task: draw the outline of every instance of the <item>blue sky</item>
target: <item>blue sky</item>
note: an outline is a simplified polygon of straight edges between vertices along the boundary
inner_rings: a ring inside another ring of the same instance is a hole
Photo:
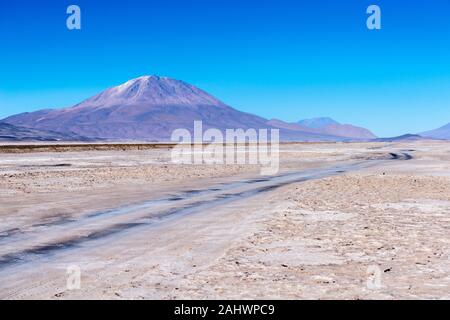
[[[330,116],[339,121],[364,126],[381,136],[390,136],[433,129],[450,122],[450,2],[446,0],[370,0],[341,1],[257,0],[210,0],[172,1],[168,0],[128,1],[85,0],[31,1],[0,1],[0,118],[17,113],[45,108],[70,106],[104,89],[142,75],[155,74],[183,80],[204,89],[235,108],[267,117],[291,121],[318,116]],[[69,31],[66,27],[66,7],[71,4],[80,5],[82,12],[82,31]],[[382,31],[369,31],[366,26],[366,8],[371,4],[380,5],[382,12]]]

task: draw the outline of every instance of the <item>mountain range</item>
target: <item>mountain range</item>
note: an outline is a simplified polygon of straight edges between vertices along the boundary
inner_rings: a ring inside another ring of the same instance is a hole
[[[439,139],[450,140],[450,123],[448,123],[448,124],[437,129],[421,133],[420,134],[421,136],[429,138]]]
[[[277,119],[268,120],[267,124],[282,129],[286,129],[301,132],[307,132],[315,134],[338,137],[342,140],[368,140],[377,138],[374,134],[367,129],[347,124],[341,124],[330,118],[315,118],[311,119],[302,120],[296,123],[287,123]]]
[[[15,126],[7,123],[0,122],[0,141],[89,141],[90,139],[85,137],[73,134],[66,134],[58,132],[42,130],[35,129],[24,127]]]
[[[156,76],[143,76],[126,82],[118,86],[110,88],[72,107],[59,109],[45,109],[33,112],[14,115],[0,121],[3,125],[8,124],[16,127],[19,138],[15,136],[13,127],[8,127],[9,133],[4,135],[14,139],[27,139],[24,130],[37,130],[28,134],[32,137],[39,133],[48,138],[54,133],[54,140],[92,139],[158,141],[169,141],[173,130],[181,128],[193,130],[194,121],[203,121],[203,129],[216,128],[224,132],[227,129],[271,129],[275,128],[280,129],[280,140],[285,141],[347,141],[376,139],[375,135],[367,129],[347,124],[341,124],[331,118],[318,118],[303,120],[296,123],[290,123],[275,119],[270,120],[234,109],[201,89],[179,80]]]

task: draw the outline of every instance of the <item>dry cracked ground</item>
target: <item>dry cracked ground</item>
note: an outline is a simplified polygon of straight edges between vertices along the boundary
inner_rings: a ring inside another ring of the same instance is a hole
[[[349,163],[371,161],[371,165],[330,176],[286,184],[272,190],[227,203],[219,203],[142,229],[117,234],[90,244],[47,255],[38,255],[29,261],[0,267],[0,299],[251,299],[255,298],[294,299],[450,299],[450,143],[430,141],[410,143],[312,144],[290,144],[281,147],[281,173],[305,171]],[[21,242],[5,242],[9,235],[7,231],[15,230],[36,236],[36,244],[45,243],[45,229],[36,229],[35,225],[45,225],[62,218],[81,222],[92,211],[110,209],[178,192],[259,177],[257,166],[183,166],[171,164],[169,150],[121,151],[104,151],[0,154],[0,230],[3,236],[2,252],[17,251]],[[80,266],[82,286],[74,291],[67,288],[67,266]],[[384,160],[390,153],[411,155],[413,159],[405,161]]]

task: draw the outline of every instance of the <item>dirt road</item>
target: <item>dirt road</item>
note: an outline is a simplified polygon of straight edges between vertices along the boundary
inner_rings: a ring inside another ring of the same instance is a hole
[[[355,147],[358,151],[333,147],[314,147],[302,163],[288,154],[306,153],[305,148],[285,150],[284,169],[277,176],[261,177],[251,170],[223,172],[215,178],[201,179],[190,184],[174,184],[162,187],[148,196],[145,192],[128,190],[126,199],[115,200],[110,196],[125,191],[118,185],[109,193],[94,194],[81,205],[77,197],[69,200],[67,193],[57,192],[50,217],[42,214],[50,209],[35,201],[45,193],[34,192],[23,198],[36,206],[28,206],[28,212],[36,212],[33,219],[21,209],[20,214],[3,213],[0,234],[0,298],[63,298],[68,299],[91,298],[271,298],[325,298],[335,297],[321,288],[349,276],[334,279],[326,268],[339,269],[349,261],[357,261],[374,240],[369,238],[351,257],[333,242],[342,240],[342,230],[352,221],[362,222],[361,215],[350,210],[337,211],[333,208],[334,198],[324,205],[321,201],[328,191],[326,186],[315,190],[315,199],[311,199],[311,191],[306,189],[303,196],[294,191],[299,185],[309,187],[357,175],[370,175],[375,171],[386,177],[386,172],[401,162],[415,163],[410,149],[398,147],[363,145]],[[353,286],[343,285],[334,295],[348,298],[393,297],[381,290],[368,290],[365,282],[371,278],[366,268],[354,281]],[[311,242],[317,242],[323,230],[319,229],[313,234],[304,231],[305,226],[313,224],[317,228],[325,222],[332,225],[339,237],[328,234],[325,239],[330,249],[311,248]],[[80,290],[68,290],[67,283],[73,270],[78,270],[82,273]],[[431,224],[444,223],[441,228],[447,228],[448,214],[431,218]],[[448,237],[441,233],[438,245],[444,258]],[[349,186],[338,184],[333,191],[345,198]],[[91,203],[111,199],[111,204],[106,208],[95,208]],[[56,214],[55,210],[65,203],[71,205],[64,214]],[[308,276],[305,270],[312,267],[321,273]],[[421,205],[429,205],[432,212],[436,205],[421,199]],[[384,204],[378,203],[371,210],[376,213]],[[440,267],[447,278],[448,264]],[[437,207],[448,208],[444,198]],[[384,233],[377,233],[378,241],[383,241]],[[444,281],[439,284],[446,290],[449,283]],[[363,184],[358,190],[366,197]],[[372,223],[364,231],[378,227]],[[373,178],[364,179],[369,187]],[[303,228],[301,239],[295,234]],[[358,192],[349,198],[358,200]],[[305,208],[296,208],[298,200]],[[383,275],[390,272],[379,267]],[[232,291],[233,286],[239,286],[239,291]],[[404,221],[405,217],[400,215],[397,220]],[[308,205],[312,205],[315,211],[310,211]],[[84,209],[76,213],[77,206]],[[305,289],[308,285],[311,289],[309,293]],[[405,243],[409,248],[414,243]],[[374,262],[368,266],[379,266]]]

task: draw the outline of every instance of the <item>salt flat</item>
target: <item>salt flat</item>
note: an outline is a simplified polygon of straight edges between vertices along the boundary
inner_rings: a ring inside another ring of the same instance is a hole
[[[336,298],[352,299],[449,298],[450,290],[450,175],[450,142],[415,142],[411,143],[368,143],[288,144],[281,146],[279,174],[320,172],[339,165],[349,169],[327,176],[284,184],[262,193],[257,192],[222,202],[214,199],[264,187],[269,182],[261,181],[257,165],[177,165],[170,163],[170,148],[136,150],[97,150],[0,154],[0,262],[21,252],[23,258],[0,266],[0,298],[77,299],[104,298],[108,299],[243,298],[329,299]],[[94,230],[105,230],[111,226],[147,221],[162,212],[175,212],[180,205],[190,208],[184,214],[149,225],[143,224],[133,228],[89,238]],[[68,266],[79,266],[81,271],[81,289],[72,291],[66,287]],[[80,238],[87,239],[66,248],[50,247],[53,242],[66,243]],[[412,160],[388,160],[390,153],[412,155]],[[369,165],[355,168],[361,162]]]

